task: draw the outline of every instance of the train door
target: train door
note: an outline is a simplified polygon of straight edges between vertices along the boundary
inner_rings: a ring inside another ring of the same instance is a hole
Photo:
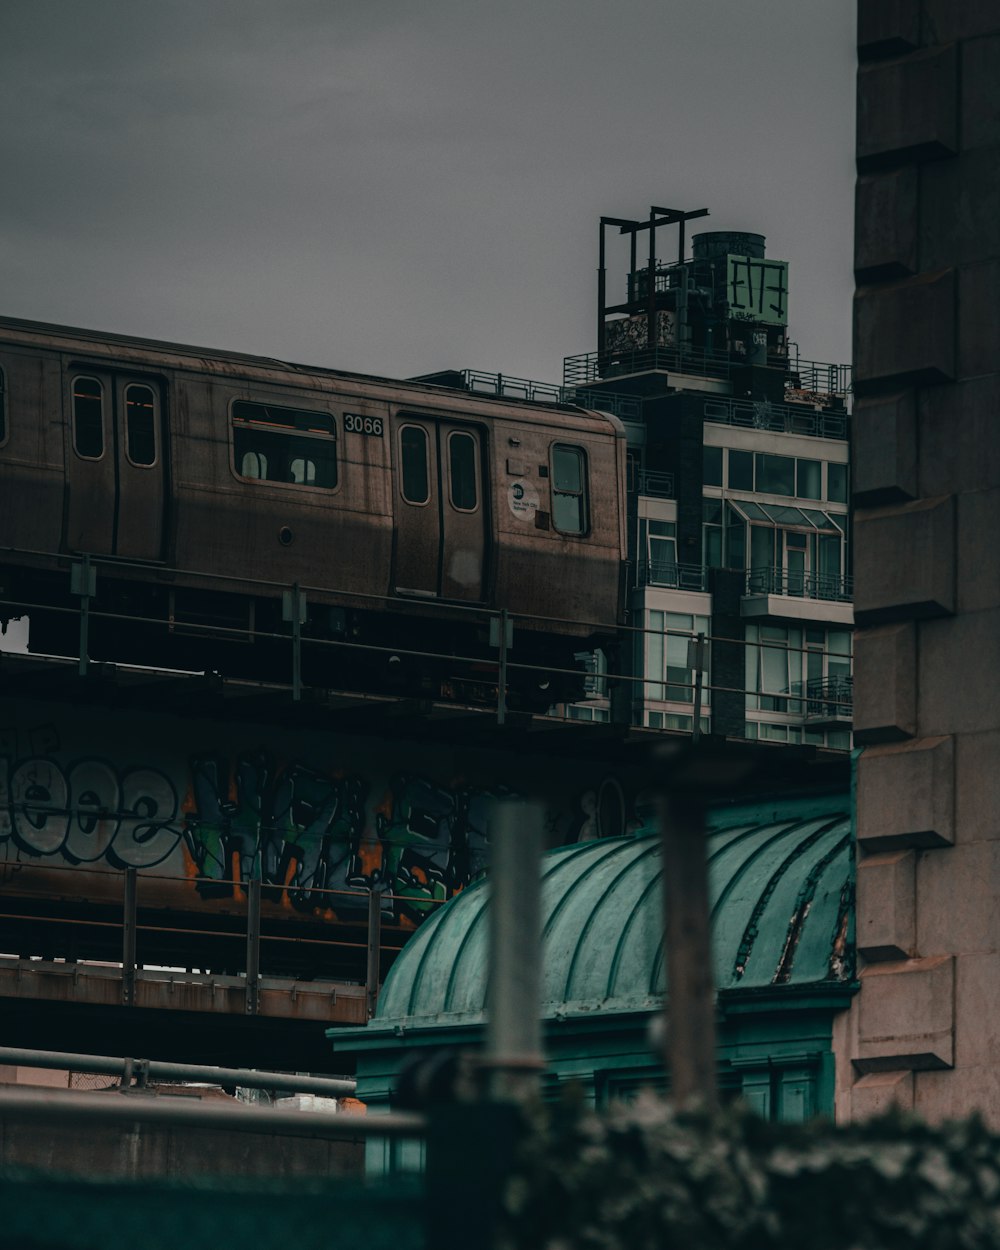
[[[393,585],[398,593],[480,603],[485,596],[489,534],[486,496],[483,488],[485,460],[484,436],[481,428],[405,413],[394,418],[396,480],[395,501],[396,535]]]
[[[68,497],[66,523],[67,550],[142,560],[161,560],[163,552],[167,454],[161,384],[155,380],[81,369],[70,374],[69,414],[69,447],[67,453]]]

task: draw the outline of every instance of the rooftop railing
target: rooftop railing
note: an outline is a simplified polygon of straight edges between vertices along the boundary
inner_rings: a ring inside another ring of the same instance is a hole
[[[622,419],[638,420],[641,416],[641,400],[633,396],[620,394],[603,390],[561,385],[516,377],[510,375],[466,369],[462,371],[465,389],[474,393],[528,400],[532,402],[569,404],[610,413]]]
[[[733,360],[727,352],[687,348],[689,349],[665,348],[622,350],[584,353],[564,358],[563,376],[564,386],[586,386],[607,378],[657,370],[705,376],[728,378]]]
[[[626,348],[576,354],[564,358],[563,383],[565,387],[584,387],[609,378],[653,371],[660,371],[726,379],[745,362],[727,351],[685,347],[657,347],[630,350]],[[786,390],[808,393],[822,400],[828,397],[846,396],[851,390],[851,365],[807,360],[799,357],[797,345],[792,343],[790,355],[768,355],[766,366],[786,373]]]
[[[852,390],[852,365],[807,360],[800,357],[798,344],[790,343],[787,367],[792,379],[792,384],[795,388],[825,396],[832,395],[845,395]]]
[[[785,404],[720,397],[705,401],[703,412],[706,421],[740,427],[844,440],[848,437],[849,418],[846,412],[829,412]]]

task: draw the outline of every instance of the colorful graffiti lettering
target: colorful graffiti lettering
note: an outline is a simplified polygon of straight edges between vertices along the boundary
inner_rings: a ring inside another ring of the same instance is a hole
[[[389,810],[378,814],[377,834],[384,847],[384,879],[396,899],[399,912],[416,920],[422,919],[438,903],[453,895],[483,872],[487,865],[489,852],[489,826],[492,807],[507,790],[483,791],[462,785],[451,791],[423,778],[398,775],[391,781]]]
[[[285,891],[292,905],[302,911],[367,907],[367,902],[357,896],[373,884],[363,874],[359,853],[365,820],[364,803],[368,787],[361,777],[331,778],[295,762],[278,771],[264,753],[239,755],[232,773],[227,758],[215,755],[195,757],[191,763],[193,810],[185,812],[185,840],[197,870],[197,888],[206,898],[231,894],[235,880],[245,883],[254,877],[273,888],[270,897]]]
[[[57,857],[73,865],[104,863],[114,869],[152,869],[173,858],[203,899],[229,898],[253,879],[262,881],[263,897],[305,913],[338,916],[366,911],[372,889],[381,890],[383,916],[417,923],[476,878],[488,865],[492,814],[497,801],[511,792],[501,786],[483,788],[461,781],[448,786],[424,776],[398,772],[381,792],[360,774],[321,770],[297,759],[280,764],[262,748],[231,755],[217,751],[198,753],[189,759],[185,790],[159,769],[141,763],[121,768],[103,758],[56,759],[57,739],[48,750],[22,758],[0,752],[0,854],[33,859]],[[551,842],[615,836],[649,823],[639,801],[630,820],[620,784],[610,777],[579,797],[577,818],[551,816]]]

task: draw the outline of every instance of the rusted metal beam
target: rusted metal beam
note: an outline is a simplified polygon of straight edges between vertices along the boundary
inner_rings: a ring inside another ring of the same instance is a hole
[[[123,908],[122,1001],[125,1006],[133,1006],[135,1002],[137,944],[137,870],[133,867],[127,867],[123,875]]]
[[[246,998],[245,1009],[247,1015],[255,1015],[259,1012],[260,980],[261,900],[261,879],[256,873],[247,884],[247,936],[246,959]]]
[[[381,952],[381,915],[382,889],[372,888],[369,894],[368,909],[368,927],[366,978],[367,1015],[370,1020],[375,1015],[380,984]]]

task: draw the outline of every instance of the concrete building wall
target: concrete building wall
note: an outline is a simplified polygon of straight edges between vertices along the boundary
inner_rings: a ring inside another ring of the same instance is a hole
[[[863,749],[857,782],[858,930],[862,988],[844,1025],[838,1113],[856,1119],[898,1102],[933,1121],[977,1110],[1000,1128],[1000,676],[1000,180],[1000,6],[968,0],[859,0],[855,344],[856,668],[855,734]]]

